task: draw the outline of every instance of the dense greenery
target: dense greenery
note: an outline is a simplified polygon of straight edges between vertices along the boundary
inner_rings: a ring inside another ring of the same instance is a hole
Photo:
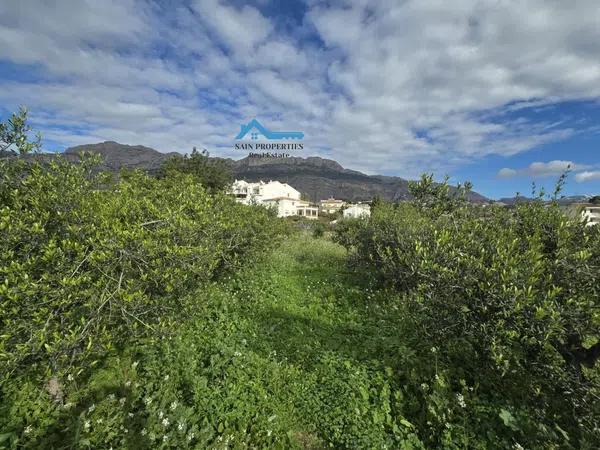
[[[222,191],[229,187],[233,180],[230,168],[223,159],[210,158],[208,151],[204,150],[199,152],[195,147],[190,155],[178,156],[174,156],[168,159],[162,166],[159,172],[159,177],[163,178],[174,172],[185,173],[191,175],[210,192]]]
[[[520,205],[514,210],[491,206],[487,207],[473,206],[463,201],[465,188],[452,193],[446,184],[435,185],[429,176],[412,185],[413,203],[378,205],[370,220],[349,222],[338,228],[338,241],[352,250],[355,264],[373,273],[380,283],[399,293],[397,306],[405,311],[403,319],[410,322],[421,343],[418,351],[430,354],[449,386],[448,393],[454,393],[469,406],[470,413],[461,426],[461,435],[468,438],[462,445],[508,446],[516,436],[522,445],[540,448],[592,448],[598,445],[600,409],[600,372],[594,366],[600,354],[600,229],[565,217],[556,203],[534,202]],[[445,415],[432,420],[429,411],[423,411],[418,422],[435,431],[429,445],[447,445],[442,436],[454,433],[453,425]]]
[[[56,158],[0,159],[0,448],[166,448],[353,448],[456,448],[598,448],[600,431],[600,375],[597,361],[600,351],[600,230],[566,218],[556,204],[528,203],[509,209],[468,205],[465,200],[469,184],[453,190],[428,176],[410,186],[415,201],[394,205],[377,199],[370,219],[342,219],[335,225],[335,244],[325,224],[296,217],[288,227],[265,208],[237,204],[222,192],[228,176],[221,166],[210,166],[207,155],[198,154],[170,161],[157,179],[140,172],[122,172],[117,179],[94,170],[96,160],[84,155],[78,165]],[[2,128],[2,145],[28,155],[40,143],[29,139],[24,110]]]

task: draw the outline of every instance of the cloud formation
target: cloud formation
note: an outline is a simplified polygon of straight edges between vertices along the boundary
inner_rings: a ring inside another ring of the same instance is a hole
[[[345,166],[361,170],[413,176],[424,170],[447,170],[489,155],[511,155],[582,132],[580,128],[517,114],[535,107],[570,100],[591,100],[600,98],[600,57],[596,43],[600,41],[600,6],[596,0],[582,0],[575,3],[539,0],[526,2],[489,0],[427,1],[362,0],[325,2],[308,0],[292,19],[283,17],[266,1],[242,6],[220,0],[197,0],[175,6],[140,0],[89,2],[67,0],[59,2],[3,2],[0,6],[0,60],[21,75],[0,78],[0,102],[8,110],[22,104],[29,105],[36,123],[50,144],[71,145],[108,139],[151,146],[162,151],[188,151],[193,146],[205,147],[221,155],[239,157],[230,147],[240,124],[256,116],[274,129],[301,129],[307,137],[307,154],[333,157]],[[550,173],[555,167],[542,166],[528,170]]]
[[[600,171],[584,171],[580,173],[577,173],[575,176],[576,181],[581,182],[583,182],[595,180],[600,180]]]
[[[578,183],[595,180],[600,180],[600,171],[588,170],[593,166],[582,164],[578,164],[572,161],[557,160],[546,162],[533,162],[528,167],[520,169],[508,168],[503,168],[499,170],[497,174],[498,178],[511,178],[519,176],[536,177],[540,177],[559,176],[567,171],[575,173],[575,179]]]

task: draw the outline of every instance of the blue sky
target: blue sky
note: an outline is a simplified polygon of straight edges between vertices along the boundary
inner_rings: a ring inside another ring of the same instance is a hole
[[[242,124],[255,117],[272,129],[296,130],[305,132],[305,150],[295,155],[333,158],[345,167],[366,172],[414,178],[426,171],[458,181],[471,180],[479,192],[494,198],[529,192],[532,181],[549,189],[564,169],[572,166],[566,194],[600,194],[600,5],[596,0],[562,1],[470,0],[357,0],[353,1],[287,0],[191,0],[187,1],[101,0],[69,0],[53,1],[1,2],[0,7],[0,114],[3,119],[20,105],[28,106],[34,126],[43,133],[45,149],[59,151],[71,145],[109,140],[150,146],[160,151],[188,152],[194,146],[206,148],[215,155],[238,158],[246,155],[233,150],[233,139]]]

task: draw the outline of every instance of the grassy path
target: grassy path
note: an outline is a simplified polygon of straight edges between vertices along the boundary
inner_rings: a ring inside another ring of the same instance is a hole
[[[279,425],[278,438],[286,441],[282,435],[306,448],[321,448],[327,446],[359,448],[395,447],[393,421],[390,414],[394,402],[392,372],[388,365],[397,365],[399,355],[410,355],[402,343],[397,318],[391,317],[389,308],[378,308],[385,299],[375,299],[376,294],[347,270],[345,249],[325,239],[316,239],[304,233],[287,239],[263,267],[254,268],[238,281],[231,292],[237,300],[235,332],[221,337],[226,343],[236,336],[245,345],[238,351],[250,365],[244,376],[256,377],[265,391],[261,400],[246,399],[250,403],[271,410],[259,416],[276,419],[266,425]],[[244,379],[235,387],[243,390]],[[396,438],[404,433],[396,430]]]
[[[397,448],[414,440],[409,422],[399,426],[396,407],[402,396],[392,369],[412,354],[403,344],[398,318],[383,306],[385,299],[380,298],[347,270],[345,249],[329,241],[298,233],[289,238],[275,251],[264,265],[249,268],[243,275],[204,293],[199,301],[204,307],[198,313],[198,317],[172,341],[159,348],[152,366],[161,365],[182,389],[180,397],[190,408],[190,415],[206,418],[206,442],[214,445],[214,430],[228,438],[220,442],[227,448]]]

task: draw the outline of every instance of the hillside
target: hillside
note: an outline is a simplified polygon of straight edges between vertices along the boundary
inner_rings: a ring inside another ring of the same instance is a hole
[[[376,196],[389,200],[400,200],[409,198],[408,181],[400,177],[380,176],[370,176],[357,171],[346,169],[335,161],[318,157],[299,158],[299,156],[282,159],[245,158],[240,160],[225,159],[231,168],[234,177],[248,181],[275,180],[286,182],[307,195],[314,201],[331,197],[352,201],[369,200]],[[103,168],[110,170],[117,170],[121,168],[142,169],[153,174],[168,157],[180,155],[176,153],[162,153],[150,147],[125,145],[110,141],[100,143],[84,145],[69,148],[64,152],[70,159],[83,150],[100,154],[104,160]],[[488,199],[473,191],[471,201],[482,202]]]

